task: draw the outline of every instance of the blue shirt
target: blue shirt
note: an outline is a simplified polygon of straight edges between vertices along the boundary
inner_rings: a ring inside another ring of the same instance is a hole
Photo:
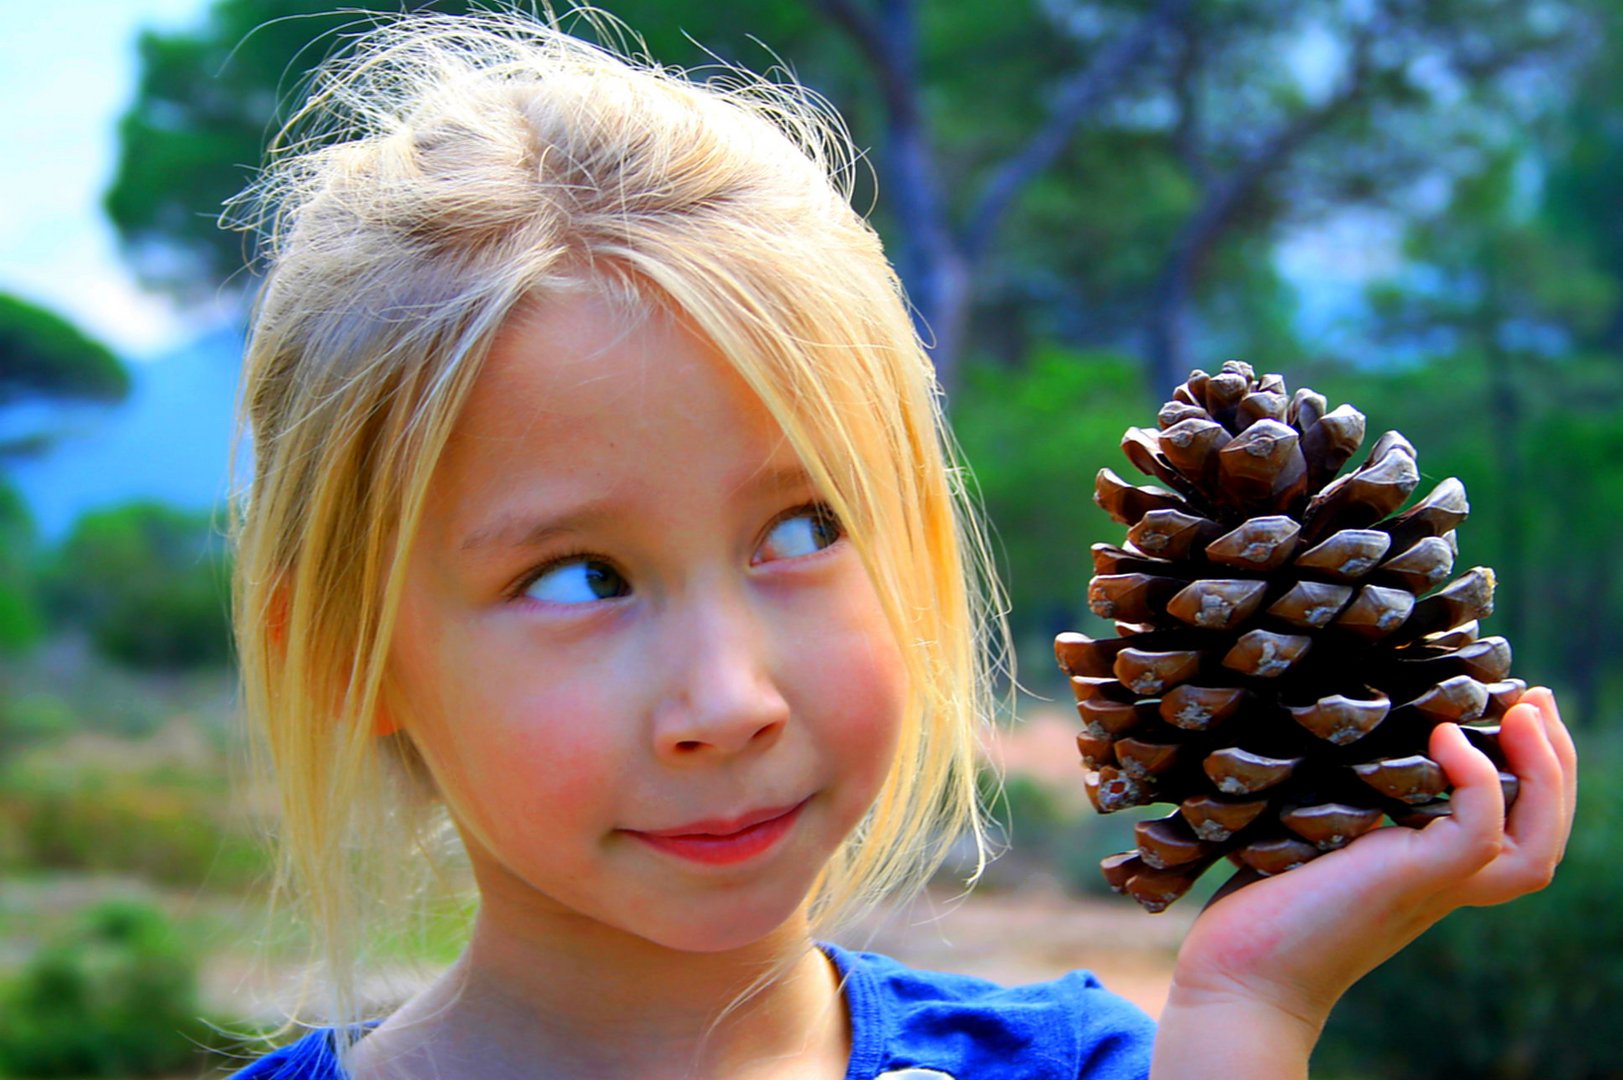
[[[969,976],[914,970],[886,956],[823,944],[823,948],[846,978],[844,989],[851,1020],[852,1048],[846,1080],[869,1080],[922,1068],[960,1080],[1141,1080],[1148,1076],[1155,1025],[1140,1009],[1103,988],[1089,972],[1075,972],[1051,981],[1010,988]],[[236,1073],[233,1080],[342,1080],[328,1030],[319,1030]],[[922,1080],[932,1073],[912,1074]]]

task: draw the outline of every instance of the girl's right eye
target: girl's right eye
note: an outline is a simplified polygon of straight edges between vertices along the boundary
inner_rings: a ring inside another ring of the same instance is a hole
[[[581,604],[621,597],[630,594],[630,584],[611,566],[604,561],[583,556],[570,557],[554,563],[531,580],[520,592],[523,597],[547,603],[562,604]]]

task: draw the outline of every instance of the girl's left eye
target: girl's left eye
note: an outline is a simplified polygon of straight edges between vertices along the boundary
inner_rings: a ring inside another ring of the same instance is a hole
[[[829,547],[843,537],[845,531],[829,506],[819,504],[794,511],[780,519],[772,526],[752,560],[753,564],[808,555]]]
[[[630,594],[630,585],[609,563],[585,556],[573,556],[556,562],[528,582],[521,591],[523,595],[535,600],[556,604],[581,604],[618,598]]]

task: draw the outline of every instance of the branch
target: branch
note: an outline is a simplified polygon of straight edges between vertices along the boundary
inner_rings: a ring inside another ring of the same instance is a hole
[[[1203,191],[1210,183],[1210,170],[1201,153],[1203,117],[1194,84],[1202,63],[1201,50],[1194,27],[1186,23],[1179,28],[1177,57],[1172,75],[1172,91],[1178,105],[1178,118],[1172,134],[1173,151]]]
[[[1373,40],[1367,35],[1360,35],[1355,41],[1351,73],[1342,87],[1319,107],[1305,112],[1266,139],[1258,150],[1216,183],[1202,186],[1206,194],[1202,207],[1183,232],[1179,255],[1198,261],[1205,248],[1226,229],[1233,216],[1254,194],[1265,178],[1275,172],[1306,142],[1330,125],[1367,94],[1370,84],[1370,50]]]
[[[918,97],[917,33],[914,0],[879,0],[877,14],[859,7],[851,0],[817,0],[817,5],[854,40],[878,83],[885,110],[887,133],[885,152],[878,160],[898,229],[897,263],[914,308],[921,335],[935,342],[932,353],[942,384],[951,389],[970,290],[968,269],[952,228],[948,210],[941,196],[940,172]]]
[[[1063,151],[1099,97],[1122,80],[1127,71],[1151,50],[1165,24],[1186,15],[1192,0],[1160,0],[1127,35],[1121,37],[1092,64],[1075,74],[1063,85],[1049,119],[1037,133],[993,175],[969,217],[965,233],[965,249],[972,260],[984,253],[1000,220],[1020,189],[1051,164]]]
[[[817,0],[817,5],[852,38],[878,80],[882,98],[893,123],[912,124],[918,122],[919,110],[912,73],[914,68],[910,38],[894,33],[894,25],[887,27],[872,15],[858,8],[849,0]],[[908,12],[892,3],[887,5],[887,23],[894,24],[899,17],[906,19]]]

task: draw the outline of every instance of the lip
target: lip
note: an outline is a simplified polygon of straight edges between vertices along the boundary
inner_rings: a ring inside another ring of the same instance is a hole
[[[650,831],[626,830],[629,835],[658,850],[695,862],[711,865],[728,865],[743,862],[766,853],[791,829],[809,798],[791,806],[762,809],[728,819],[710,819],[688,823],[673,829]]]

